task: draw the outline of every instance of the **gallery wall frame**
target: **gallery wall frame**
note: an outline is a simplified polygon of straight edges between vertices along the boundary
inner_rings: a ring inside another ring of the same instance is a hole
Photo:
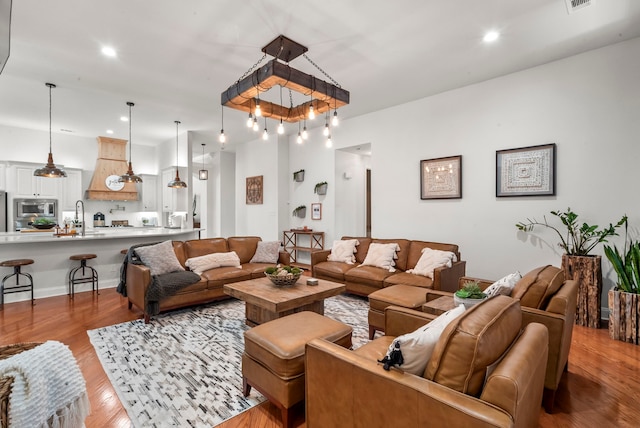
[[[556,143],[501,150],[496,151],[496,197],[529,196],[540,196],[555,195],[556,179]]]
[[[314,220],[321,220],[322,216],[322,204],[320,203],[312,203],[311,206],[311,219]]]
[[[462,198],[462,177],[461,173],[462,167],[462,155],[422,160],[420,162],[420,191],[422,200],[435,199],[453,199]]]
[[[252,205],[263,204],[263,177],[261,174],[260,176],[246,177],[246,205]]]

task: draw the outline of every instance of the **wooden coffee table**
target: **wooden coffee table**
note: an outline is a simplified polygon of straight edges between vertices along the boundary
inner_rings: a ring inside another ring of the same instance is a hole
[[[302,276],[295,285],[288,287],[277,287],[266,277],[227,284],[223,286],[224,292],[229,295],[245,302],[246,325],[254,326],[301,311],[311,311],[324,315],[324,299],[337,295],[345,291],[345,286],[342,284],[320,279],[317,286],[306,286],[306,277]]]

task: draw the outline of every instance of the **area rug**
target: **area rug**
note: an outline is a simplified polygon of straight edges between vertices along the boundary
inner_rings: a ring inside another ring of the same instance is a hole
[[[241,359],[244,344],[243,334],[249,327],[244,324],[244,303],[234,299],[158,315],[149,325],[139,320],[93,330],[87,332],[103,367],[129,416],[133,427],[207,427],[214,426],[263,401],[264,397],[253,388],[249,397],[242,396]],[[343,295],[325,299],[325,315],[352,326],[354,348],[368,342],[367,299]]]

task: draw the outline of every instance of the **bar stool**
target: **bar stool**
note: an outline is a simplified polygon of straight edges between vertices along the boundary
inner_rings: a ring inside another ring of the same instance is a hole
[[[98,283],[98,272],[92,267],[87,265],[85,261],[98,257],[94,254],[79,254],[70,256],[70,260],[80,261],[80,266],[72,269],[69,273],[69,294],[73,300],[76,283],[77,284],[92,282],[92,291],[96,291],[99,296]],[[76,274],[81,271],[81,277],[76,278]],[[87,269],[89,272],[85,272]]]
[[[33,264],[35,260],[29,259],[16,259],[12,260],[7,260],[0,262],[0,266],[5,267],[14,267],[14,273],[4,276],[0,285],[0,309],[4,304],[4,295],[12,293],[27,291],[31,291],[31,296],[32,306],[34,303],[33,280],[32,276],[28,273],[21,272],[21,267],[26,265]],[[16,276],[16,285],[5,287],[5,281],[13,276]],[[29,280],[30,284],[20,284],[20,276],[24,276]]]

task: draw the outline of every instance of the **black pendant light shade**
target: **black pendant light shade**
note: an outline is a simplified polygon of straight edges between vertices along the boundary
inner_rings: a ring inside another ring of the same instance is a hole
[[[168,183],[168,187],[173,188],[187,188],[187,184],[183,181],[181,180],[179,176],[178,159],[178,127],[180,123],[180,121],[175,121],[176,125],[176,175],[174,179]]]
[[[131,113],[131,107],[135,105],[133,102],[127,102],[129,109],[129,143],[128,141],[129,147],[129,155],[128,170],[125,174],[121,175],[118,181],[125,183],[140,183],[143,181],[142,178],[134,174],[132,166],[131,158],[132,160],[131,151],[132,146],[131,131],[131,120],[132,122]]]
[[[67,177],[67,173],[63,169],[56,167],[53,160],[52,151],[52,101],[51,90],[57,86],[51,83],[46,83],[46,85],[49,89],[49,151],[47,164],[43,167],[35,170],[33,175],[38,177],[55,178],[62,178]]]
[[[199,172],[199,180],[208,180],[208,170],[205,169],[204,161],[205,157],[204,149],[205,145],[204,143],[201,143],[202,147],[202,168]]]

